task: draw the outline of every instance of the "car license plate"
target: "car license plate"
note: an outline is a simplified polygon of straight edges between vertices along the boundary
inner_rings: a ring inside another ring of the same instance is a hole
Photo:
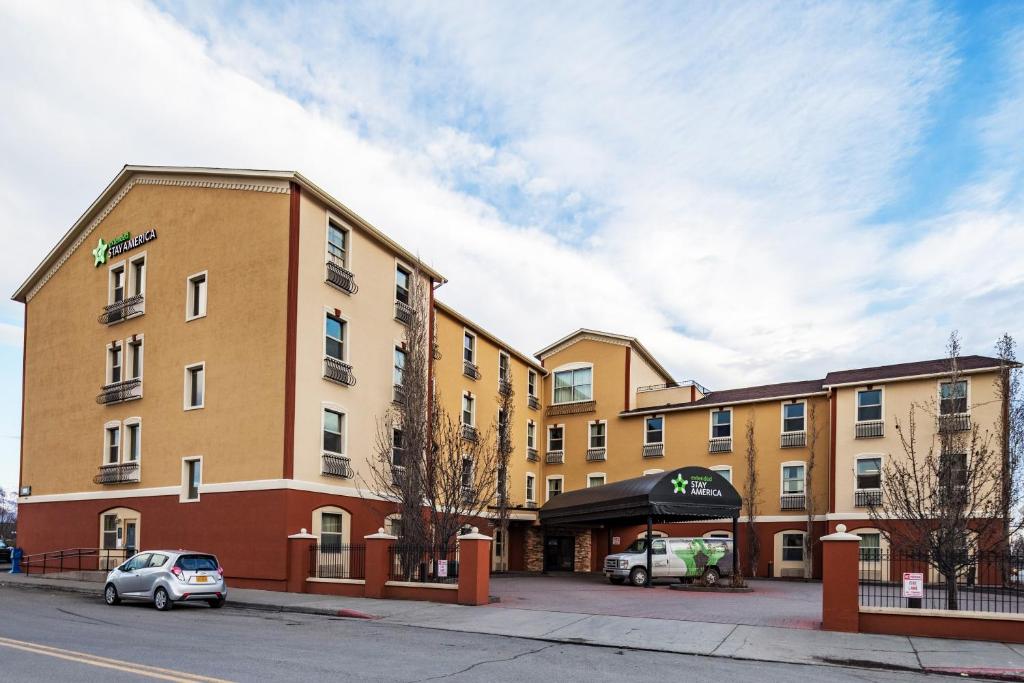
[[[209,577],[205,576],[196,576],[196,582],[207,582]]]

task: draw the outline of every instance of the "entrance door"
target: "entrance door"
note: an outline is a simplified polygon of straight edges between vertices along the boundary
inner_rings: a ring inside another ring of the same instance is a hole
[[[137,523],[133,520],[125,520],[125,537],[124,546],[127,553],[136,552],[138,549],[136,535]]]
[[[545,542],[544,571],[574,571],[575,539],[571,536],[547,536]]]

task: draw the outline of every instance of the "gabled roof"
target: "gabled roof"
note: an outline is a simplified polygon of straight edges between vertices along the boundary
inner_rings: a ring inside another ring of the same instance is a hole
[[[257,190],[259,181],[275,181],[294,182],[304,191],[315,197],[341,216],[363,230],[372,238],[410,263],[418,263],[423,272],[441,284],[448,280],[425,264],[415,255],[405,249],[314,183],[296,171],[262,170],[196,167],[125,165],[117,175],[67,232],[12,296],[15,301],[26,302],[29,292],[58,268],[67,255],[81,244],[81,236],[96,227],[131,186],[129,184],[143,176],[178,176],[184,186],[200,183],[185,183],[184,177],[203,179],[230,178],[238,181],[236,189],[247,189],[246,184]]]
[[[938,359],[832,372],[828,373],[823,382],[824,388],[864,384],[874,382],[900,380],[943,375],[950,372],[950,358]],[[959,370],[967,373],[1001,368],[1001,361],[997,358],[975,355],[959,357]]]
[[[816,379],[717,391],[712,391],[700,399],[690,402],[665,404],[661,406],[651,406],[623,411],[619,414],[625,416],[696,409],[772,400],[780,400],[794,398],[800,398],[828,393],[822,386],[822,380]]]
[[[635,337],[605,332],[585,328],[581,328],[538,351],[534,355],[542,360],[551,355],[583,339],[592,339],[620,345],[629,346],[641,356],[668,384],[675,381],[671,375]]]
[[[531,356],[515,349],[462,314],[435,298],[434,304],[437,309],[457,320],[478,335],[487,339],[492,343],[537,370],[542,375],[547,375],[547,370]]]

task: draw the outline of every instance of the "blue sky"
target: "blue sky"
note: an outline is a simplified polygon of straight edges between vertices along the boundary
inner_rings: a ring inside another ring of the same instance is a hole
[[[438,296],[529,352],[581,326],[637,335],[678,376],[718,388],[820,376],[825,370],[940,356],[949,330],[959,328],[967,352],[988,353],[1003,331],[1024,338],[1024,5],[1015,2],[909,3],[790,2],[678,3],[491,3],[226,3],[171,1],[95,5],[44,2],[0,4],[0,95],[5,103],[0,139],[0,229],[11,248],[0,254],[0,285],[13,290],[125,162],[299,169],[451,278]],[[0,377],[11,390],[0,395],[0,486],[16,482],[20,406],[21,306],[0,304]]]

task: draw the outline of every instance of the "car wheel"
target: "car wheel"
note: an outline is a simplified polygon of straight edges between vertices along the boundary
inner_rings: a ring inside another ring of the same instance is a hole
[[[104,591],[104,599],[106,604],[112,606],[118,605],[121,601],[119,597],[116,589],[113,584],[107,584]]]
[[[160,587],[156,589],[154,596],[154,606],[161,611],[167,611],[173,609],[173,602],[164,588]]]
[[[647,582],[647,572],[645,568],[637,567],[630,572],[630,583],[635,586],[645,586]]]
[[[610,583],[617,585],[622,585],[625,581],[624,577],[617,576],[613,576],[609,578]]]
[[[212,599],[208,601],[208,605],[212,608],[219,608],[223,607],[226,601],[225,598],[221,597],[222,598]]]
[[[720,576],[718,570],[714,568],[708,568],[703,575],[703,582],[705,586],[713,587],[718,585]]]

